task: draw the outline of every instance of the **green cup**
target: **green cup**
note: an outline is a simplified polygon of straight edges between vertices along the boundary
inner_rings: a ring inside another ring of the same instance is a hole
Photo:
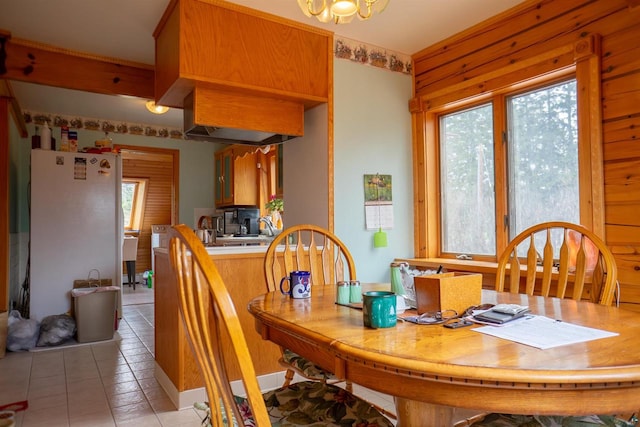
[[[386,291],[370,291],[363,293],[363,315],[364,325],[371,328],[387,328],[396,326],[396,297],[395,293]]]

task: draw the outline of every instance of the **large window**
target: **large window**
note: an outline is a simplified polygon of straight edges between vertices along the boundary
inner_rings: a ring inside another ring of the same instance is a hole
[[[491,256],[499,252],[496,241],[500,228],[507,230],[509,239],[530,226],[545,221],[557,221],[580,222],[580,202],[576,80],[568,80],[524,92],[498,95],[483,104],[455,111],[443,111],[439,117],[441,248],[442,253]]]

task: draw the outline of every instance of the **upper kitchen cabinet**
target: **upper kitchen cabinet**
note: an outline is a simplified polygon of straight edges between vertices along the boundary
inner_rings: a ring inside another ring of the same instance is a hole
[[[181,108],[193,101],[197,124],[209,127],[247,129],[298,136],[304,132],[304,110],[328,102],[332,63],[332,33],[220,0],[172,0],[166,10],[154,33],[156,44],[155,95],[158,104]]]
[[[244,146],[231,146],[221,151],[217,152],[215,156],[215,171],[216,175],[215,190],[215,199],[217,208],[240,205],[244,205],[255,206],[259,204],[259,181],[257,160],[257,156],[256,152]]]

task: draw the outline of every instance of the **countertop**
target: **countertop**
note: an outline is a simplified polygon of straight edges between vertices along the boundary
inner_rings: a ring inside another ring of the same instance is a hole
[[[241,254],[264,253],[267,251],[272,238],[268,238],[256,238],[260,244],[246,245],[248,244],[232,244],[224,246],[222,245],[210,246],[206,246],[207,252],[211,255]],[[168,248],[157,247],[153,249],[157,253],[168,253]],[[220,239],[224,238],[218,238],[218,243],[220,243]]]
[[[235,246],[258,245],[263,245],[268,246],[274,238],[263,235],[255,237],[216,237],[216,245],[212,247],[229,246]]]

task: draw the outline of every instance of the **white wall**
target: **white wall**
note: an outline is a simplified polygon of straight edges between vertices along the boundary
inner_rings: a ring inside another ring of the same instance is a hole
[[[334,102],[335,180],[335,233],[346,243],[355,259],[358,279],[364,282],[389,282],[389,264],[395,257],[413,257],[413,226],[411,120],[408,105],[412,92],[412,81],[409,75],[369,66],[363,66],[348,60],[335,59],[334,64]],[[388,246],[384,248],[373,248],[373,231],[365,230],[363,174],[392,174],[394,219],[394,229],[387,230]]]

